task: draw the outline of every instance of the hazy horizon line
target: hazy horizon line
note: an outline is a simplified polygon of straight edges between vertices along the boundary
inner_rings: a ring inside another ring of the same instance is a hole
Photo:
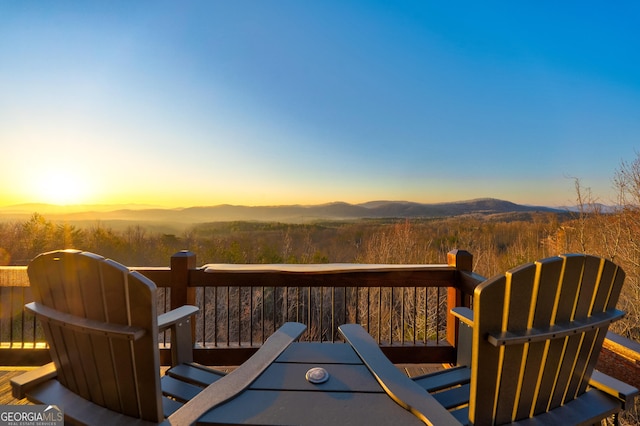
[[[128,202],[114,203],[83,203],[61,204],[42,202],[25,202],[12,204],[0,205],[0,210],[38,206],[46,207],[56,209],[93,208],[123,208],[136,210],[155,209],[179,209],[200,208],[224,206],[243,207],[272,207],[295,206],[317,206],[339,204],[345,204],[358,206],[376,203],[403,203],[429,205],[461,203],[484,200],[494,200],[512,203],[517,205],[559,208],[565,207],[568,205],[552,204],[528,203],[519,203],[506,199],[491,197],[475,197],[477,198],[462,199],[450,201],[438,201],[428,202],[422,201],[382,199],[374,199],[362,202],[353,202],[340,200],[312,203],[296,203],[296,202],[276,204],[239,204],[222,202],[214,204],[169,205],[167,204],[155,204]]]

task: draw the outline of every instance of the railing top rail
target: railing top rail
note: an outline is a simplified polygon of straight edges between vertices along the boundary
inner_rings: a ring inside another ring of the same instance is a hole
[[[443,264],[368,264],[346,263],[332,263],[328,264],[207,264],[200,268],[189,270],[188,286],[216,286],[220,285],[243,286],[263,286],[292,287],[311,286],[334,287],[369,286],[392,287],[418,286],[433,287],[455,287],[457,271],[454,266]]]
[[[337,274],[355,272],[409,272],[443,270],[453,270],[456,268],[445,264],[372,264],[350,263],[329,263],[325,264],[208,264],[201,266],[205,273],[281,273],[304,274]]]

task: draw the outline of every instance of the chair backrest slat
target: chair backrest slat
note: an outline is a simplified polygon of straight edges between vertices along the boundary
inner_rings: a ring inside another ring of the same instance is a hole
[[[528,329],[530,307],[532,303],[535,277],[535,270],[527,265],[505,275],[505,306],[508,310],[504,309],[502,313],[502,328],[520,330]],[[502,366],[499,370],[500,385],[498,390],[497,399],[494,403],[495,417],[499,419],[511,419],[514,407],[517,407],[517,399],[522,387],[521,366],[521,361],[526,355],[524,345],[517,345],[504,348],[502,355]]]
[[[58,380],[69,389],[86,399],[115,411],[131,416],[157,422],[162,420],[162,403],[160,387],[156,295],[156,286],[150,280],[120,264],[91,253],[69,250],[42,254],[34,259],[27,268],[35,301],[57,311],[101,322],[137,327],[146,330],[142,337],[132,341],[70,329],[45,320],[43,324],[53,360],[58,372]]]
[[[624,282],[625,276],[624,271],[612,262],[606,261],[601,269],[600,278],[598,285],[598,290],[595,295],[590,310],[590,315],[615,308]],[[599,329],[595,337],[591,351],[591,356],[585,366],[585,372],[583,381],[579,385],[575,395],[580,395],[586,391],[591,373],[595,367],[598,360],[598,356],[606,335],[607,329]]]

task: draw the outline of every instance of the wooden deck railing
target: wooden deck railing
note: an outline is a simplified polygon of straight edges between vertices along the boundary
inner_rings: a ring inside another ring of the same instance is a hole
[[[187,251],[176,253],[171,259],[170,267],[131,267],[155,282],[159,289],[159,313],[186,304],[193,304],[201,307],[194,323],[194,359],[208,365],[236,365],[247,359],[278,326],[287,321],[298,321],[307,324],[307,330],[301,339],[312,341],[334,341],[338,339],[337,327],[344,323],[360,323],[368,330],[393,362],[404,363],[455,362],[456,321],[447,314],[451,307],[467,305],[474,288],[484,278],[472,273],[472,255],[466,251],[454,250],[448,254],[447,263],[432,265],[376,265],[319,265],[318,271],[284,271],[274,266],[266,271],[263,264],[245,268],[243,272],[213,270],[197,266],[195,254]],[[49,361],[42,331],[34,318],[24,311],[23,305],[31,300],[26,267],[2,267],[0,271],[0,365],[36,365]],[[168,350],[161,349],[163,363],[168,363]],[[163,341],[168,342],[168,336],[162,336]]]
[[[209,268],[196,266],[196,254],[187,251],[176,253],[171,259],[170,267],[132,267],[156,283],[159,288],[159,313],[186,304],[195,304],[201,308],[194,322],[194,360],[206,365],[238,365],[248,358],[279,325],[286,321],[298,321],[307,324],[307,330],[301,339],[312,341],[334,341],[339,338],[335,328],[344,323],[358,323],[364,325],[393,363],[447,363],[456,361],[457,323],[448,313],[453,306],[469,306],[474,287],[485,279],[472,271],[472,255],[465,251],[455,250],[447,254],[447,263],[435,265],[395,265],[391,268],[367,265],[317,265],[318,270],[292,271],[276,266],[254,265],[242,271],[234,270],[235,266]],[[24,304],[32,300],[26,267],[0,267],[0,366],[41,365],[51,361],[43,334],[34,317],[24,310]],[[597,367],[619,379],[638,386],[640,348],[636,342],[631,342],[609,332]],[[161,336],[161,360],[164,365],[169,365],[168,336]]]

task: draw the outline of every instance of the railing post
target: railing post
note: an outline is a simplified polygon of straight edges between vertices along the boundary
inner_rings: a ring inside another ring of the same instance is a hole
[[[170,297],[171,309],[175,309],[186,304],[195,305],[195,289],[189,286],[189,269],[196,269],[196,254],[186,250],[174,254],[171,258],[171,293]]]
[[[448,287],[447,308],[447,340],[451,345],[456,346],[458,341],[459,321],[450,312],[452,308],[459,306],[463,306],[463,295],[461,290],[456,287]],[[453,266],[459,271],[471,272],[473,267],[473,255],[467,251],[454,249],[447,254],[447,262],[449,266]]]

